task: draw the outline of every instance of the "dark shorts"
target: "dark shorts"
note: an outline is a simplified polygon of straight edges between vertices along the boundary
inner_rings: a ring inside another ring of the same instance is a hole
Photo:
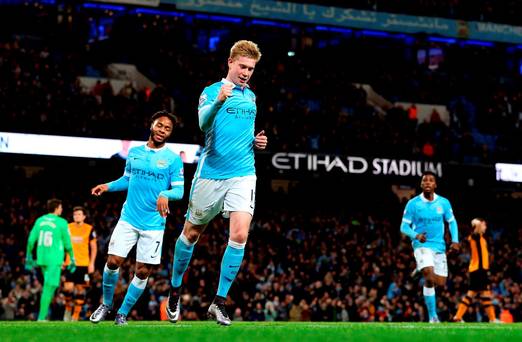
[[[68,271],[65,271],[65,275],[67,283],[68,282],[72,282],[76,284],[84,284],[89,282],[89,278],[87,270],[89,268],[85,267],[78,266],[73,274]]]
[[[490,289],[490,283],[489,279],[488,272],[484,270],[476,270],[478,271],[470,272],[469,275],[469,290],[478,292],[479,291],[485,291]]]

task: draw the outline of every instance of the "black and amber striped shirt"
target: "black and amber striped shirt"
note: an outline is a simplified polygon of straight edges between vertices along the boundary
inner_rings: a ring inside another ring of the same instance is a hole
[[[76,223],[72,222],[68,224],[71,237],[72,246],[77,266],[87,267],[90,262],[90,243],[92,240],[96,240],[96,234],[94,229],[92,225],[84,223],[79,226]],[[68,265],[69,263],[69,257],[67,257],[65,264]]]
[[[467,239],[470,245],[471,257],[469,267],[469,272],[473,272],[479,270],[489,270],[489,256],[486,239],[484,238],[483,234],[473,233]]]

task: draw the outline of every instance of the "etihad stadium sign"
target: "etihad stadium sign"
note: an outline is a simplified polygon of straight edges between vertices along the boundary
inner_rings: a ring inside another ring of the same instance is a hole
[[[439,162],[423,161],[403,159],[377,158],[367,158],[356,156],[345,156],[318,154],[296,153],[289,153],[281,152],[273,155],[271,160],[273,167],[279,170],[283,170],[313,172],[340,172],[348,174],[362,174],[377,175],[400,176],[420,176],[425,171],[431,171],[441,178],[442,174],[442,164]]]

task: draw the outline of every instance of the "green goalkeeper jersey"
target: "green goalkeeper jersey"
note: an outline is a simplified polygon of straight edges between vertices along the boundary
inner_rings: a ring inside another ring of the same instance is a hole
[[[36,241],[37,245],[37,254],[36,264],[41,266],[46,265],[61,265],[64,261],[65,251],[72,253],[72,247],[70,235],[67,222],[66,220],[54,214],[50,213],[37,218],[29,236],[27,248],[27,255],[31,255]]]

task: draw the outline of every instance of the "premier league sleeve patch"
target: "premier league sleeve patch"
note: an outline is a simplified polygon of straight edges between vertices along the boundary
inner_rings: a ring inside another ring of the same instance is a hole
[[[207,94],[203,93],[200,97],[199,99],[199,103],[198,106],[200,107],[206,102],[208,98]]]

